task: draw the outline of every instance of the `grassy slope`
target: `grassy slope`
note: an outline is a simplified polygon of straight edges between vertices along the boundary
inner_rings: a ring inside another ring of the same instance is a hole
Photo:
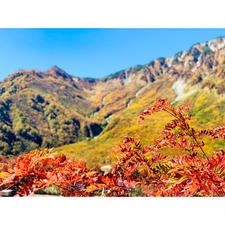
[[[77,159],[83,159],[87,161],[89,166],[92,166],[97,163],[102,164],[110,163],[116,158],[108,152],[121,141],[124,136],[140,137],[143,144],[150,145],[153,139],[157,137],[161,130],[167,122],[171,120],[171,116],[164,113],[158,113],[138,124],[139,119],[138,117],[141,112],[153,103],[157,100],[155,99],[167,97],[171,102],[176,96],[172,88],[173,78],[168,78],[157,81],[147,88],[138,98],[134,100],[130,107],[114,115],[105,129],[98,138],[84,141],[56,148],[55,151]],[[225,100],[223,96],[219,95],[215,89],[210,90],[207,88],[201,89],[191,96],[175,104],[191,103],[191,114],[193,117],[191,125],[196,128],[206,129],[211,127],[215,127],[225,123]],[[209,154],[214,150],[218,150],[225,145],[223,141],[214,141],[210,143],[209,147],[205,147],[206,152]],[[175,149],[164,149],[164,152],[172,156],[179,154],[183,154]],[[207,143],[207,139],[203,141]]]

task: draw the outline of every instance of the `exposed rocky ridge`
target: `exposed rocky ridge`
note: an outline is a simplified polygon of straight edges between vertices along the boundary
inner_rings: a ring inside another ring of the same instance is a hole
[[[166,76],[175,77],[175,79],[181,78],[191,86],[198,84],[203,88],[207,86],[211,88],[210,84],[207,83],[207,78],[210,73],[217,73],[213,70],[220,70],[221,75],[223,72],[221,66],[223,65],[224,55],[225,38],[223,37],[205,43],[193,45],[188,51],[178,53],[174,56],[170,58],[160,58],[151,62],[146,65],[133,67],[129,69],[121,71],[99,80],[92,81],[91,91],[89,91],[90,97],[100,100],[98,101],[100,109],[98,115],[104,114],[104,118],[110,115],[125,108],[128,104],[130,100],[136,97],[135,95],[147,85],[149,85],[157,80],[159,80]],[[219,84],[212,86],[217,89],[219,94],[223,92]],[[107,101],[113,93],[119,97]],[[101,107],[100,99],[104,99],[104,107]],[[112,104],[117,104],[117,108],[113,110]],[[99,93],[98,90],[102,90]]]
[[[154,89],[157,82],[159,93],[165,82],[171,83],[170,90],[176,81],[182,80],[186,88],[194,90],[197,85],[199,89],[207,88],[216,90],[218,94],[223,95],[225,91],[224,83],[225,57],[225,38],[223,37],[205,43],[193,45],[188,51],[178,53],[174,56],[169,58],[160,58],[153,61],[146,65],[140,65],[116,73],[102,79],[86,78],[73,77],[61,69],[55,66],[44,72],[33,70],[29,71],[21,70],[14,73],[5,79],[0,84],[0,95],[1,99],[0,106],[0,150],[7,154],[18,154],[19,152],[41,147],[48,147],[61,145],[75,142],[88,137],[95,137],[101,133],[110,121],[109,117],[131,106],[134,100],[144,93]]]

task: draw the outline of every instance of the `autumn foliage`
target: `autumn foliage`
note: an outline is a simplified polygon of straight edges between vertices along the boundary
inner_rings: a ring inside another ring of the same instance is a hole
[[[12,189],[20,196],[28,195],[37,190],[45,188],[51,185],[57,186],[63,196],[135,196],[139,195],[144,196],[179,196],[183,197],[190,196],[225,196],[225,154],[223,150],[214,153],[210,158],[204,150],[205,143],[202,138],[205,137],[212,139],[225,139],[225,126],[206,130],[195,130],[188,124],[191,119],[188,106],[179,106],[175,107],[169,103],[167,99],[160,99],[151,107],[141,113],[140,117],[141,121],[155,113],[162,111],[168,113],[174,118],[171,122],[167,123],[158,138],[149,146],[143,146],[138,138],[127,137],[116,147],[112,150],[117,157],[117,161],[112,166],[112,170],[106,174],[97,169],[87,169],[84,162],[78,162],[68,159],[64,156],[55,155],[49,150],[39,151],[37,150],[23,156],[19,156],[16,161],[11,161],[0,158],[0,189]],[[182,156],[177,156],[172,158],[162,153],[164,148],[175,149],[182,152]]]

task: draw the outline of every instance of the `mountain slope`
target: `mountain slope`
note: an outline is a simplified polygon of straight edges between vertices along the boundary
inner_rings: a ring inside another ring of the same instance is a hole
[[[102,128],[99,124],[92,123],[86,118],[86,114],[96,109],[95,106],[91,105],[84,93],[78,88],[72,77],[57,67],[54,67],[44,73],[35,70],[29,71],[18,71],[2,81],[0,85],[1,89],[0,116],[1,120],[0,131],[0,150],[7,154],[11,153],[16,154],[23,151],[41,147],[49,147],[74,142],[82,138],[82,136],[91,136],[95,127],[95,132],[100,132]]]
[[[179,104],[183,101],[190,101],[193,107],[192,114],[197,117],[196,126],[204,122],[216,124],[224,121],[224,111],[225,45],[225,37],[205,43],[193,45],[188,51],[178,53],[170,58],[159,58],[146,65],[138,66],[118,72],[102,79],[80,78],[71,76],[56,66],[45,72],[33,70],[29,71],[20,70],[11,75],[0,83],[0,95],[1,99],[0,106],[0,151],[6,154],[15,154],[37,148],[63,146],[54,150],[75,157],[84,158],[93,164],[111,162],[107,151],[117,144],[126,135],[136,136],[138,133],[142,138],[144,143],[149,143],[149,136],[154,137],[167,119],[164,115],[160,117],[160,121],[156,118],[144,124],[137,124],[138,114],[151,104],[158,98],[166,97],[175,104]]]
[[[132,95],[133,100],[129,102],[128,107],[114,114],[109,119],[108,124],[100,135],[94,139],[56,148],[56,151],[78,158],[84,159],[88,161],[90,165],[97,163],[110,163],[114,158],[109,156],[109,150],[116,146],[124,136],[140,136],[144,144],[150,144],[152,140],[156,137],[167,121],[171,119],[167,114],[159,114],[144,122],[138,125],[138,115],[157,99],[166,97],[174,104],[182,104],[186,102],[190,103],[192,109],[190,113],[194,116],[192,124],[196,127],[206,128],[220,125],[225,123],[225,91],[224,87],[225,81],[225,39],[221,38],[208,43],[199,44],[195,45],[186,52],[178,54],[171,58],[163,60],[160,65],[161,73],[156,74],[154,80],[148,79],[153,77],[151,72],[153,69],[152,64],[144,66],[141,70],[130,75],[140,79],[146,76],[144,86],[137,91]],[[209,153],[213,150],[217,150],[224,146],[224,142],[218,140],[207,150]],[[179,153],[166,150],[168,154],[174,155]],[[158,59],[153,65],[157,66]],[[212,49],[208,47],[213,45]],[[197,50],[200,53],[196,54]]]

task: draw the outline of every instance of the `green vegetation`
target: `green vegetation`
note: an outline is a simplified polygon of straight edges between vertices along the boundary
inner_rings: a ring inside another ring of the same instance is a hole
[[[194,48],[192,54],[192,55],[194,58],[194,62],[197,62],[199,57],[201,53],[197,48]]]
[[[104,82],[106,82],[111,79],[115,79],[118,78],[119,75],[122,71],[123,73],[123,70],[109,75],[107,77],[100,79]]]
[[[138,65],[134,67],[133,70],[134,73],[140,71],[140,70],[145,68],[145,65]]]
[[[173,64],[177,64],[179,61],[179,57],[181,56],[183,52],[181,51],[179,52],[177,52],[174,57],[175,57],[173,61]]]
[[[161,66],[164,65],[166,58],[164,57],[159,57],[157,60],[159,61]]]
[[[154,59],[153,61],[151,61],[147,64],[150,66],[154,67],[155,63]]]
[[[180,51],[176,53],[175,56],[176,57],[180,57],[182,55],[183,51]]]
[[[204,56],[208,55],[212,53],[212,51],[208,46],[204,46],[203,49],[203,54]]]
[[[224,37],[220,36],[216,38],[216,40],[220,40]]]

